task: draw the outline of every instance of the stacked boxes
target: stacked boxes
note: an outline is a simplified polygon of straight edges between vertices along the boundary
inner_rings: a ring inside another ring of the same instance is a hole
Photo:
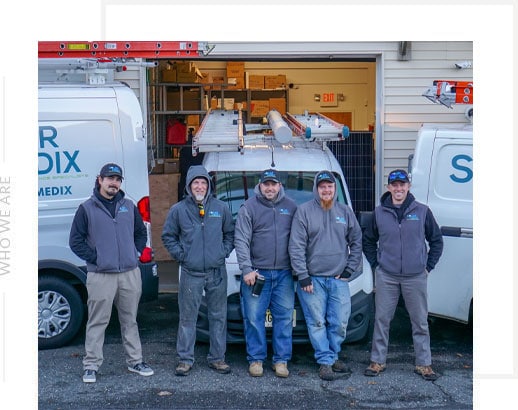
[[[163,67],[161,71],[161,81],[164,82],[191,83],[201,83],[203,79],[203,75],[192,61],[177,61],[172,64],[168,64]]]
[[[229,85],[228,89],[245,89],[244,72],[244,62],[227,62],[226,71],[227,83],[233,85]]]

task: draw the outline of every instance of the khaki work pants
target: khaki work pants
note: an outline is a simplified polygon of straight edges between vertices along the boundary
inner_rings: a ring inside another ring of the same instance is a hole
[[[117,308],[121,331],[122,341],[128,366],[132,367],[142,361],[142,351],[136,319],[139,301],[142,291],[142,283],[140,270],[138,267],[130,271],[119,273],[97,273],[91,272],[87,273],[88,309],[88,320],[86,328],[85,347],[86,354],[83,360],[83,368],[97,371],[103,362],[103,347],[106,328],[109,324],[113,305]]]

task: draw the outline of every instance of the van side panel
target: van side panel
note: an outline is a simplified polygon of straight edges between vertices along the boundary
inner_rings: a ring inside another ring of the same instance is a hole
[[[91,196],[97,174],[105,162],[122,162],[122,147],[117,108],[114,98],[92,99],[86,103],[84,98],[39,99],[38,164],[39,255],[39,259],[58,259],[68,261],[78,265],[85,265],[83,261],[73,254],[68,247],[68,237],[72,220],[78,206]],[[90,106],[96,112],[87,112],[84,106]]]
[[[473,241],[471,236],[459,236],[460,231],[472,233],[473,223],[473,153],[471,140],[444,138],[437,137],[435,141],[428,196],[428,203],[443,231],[444,245],[443,254],[436,267],[430,275],[428,284],[429,302],[429,310],[434,314],[467,322],[469,318],[470,308],[473,292]]]
[[[443,253],[434,270],[430,273],[428,283],[428,301],[430,314],[463,322],[469,322],[471,304],[473,296],[473,211],[472,207],[473,195],[473,165],[472,128],[464,124],[446,126],[429,124],[422,127],[418,137],[411,169],[412,177],[411,191],[417,199],[430,207],[443,233],[444,247]]]

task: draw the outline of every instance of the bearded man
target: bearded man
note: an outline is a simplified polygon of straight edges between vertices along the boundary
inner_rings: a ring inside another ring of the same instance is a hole
[[[314,198],[298,207],[293,219],[289,247],[289,253],[293,270],[298,279],[297,293],[305,318],[311,343],[315,351],[314,356],[319,366],[319,377],[327,381],[350,375],[351,371],[345,363],[338,358],[342,343],[345,339],[347,326],[351,310],[351,301],[348,281],[361,269],[362,251],[362,233],[354,213],[349,205],[337,203],[337,189],[335,176],[330,171],[322,170],[315,175],[313,188]]]

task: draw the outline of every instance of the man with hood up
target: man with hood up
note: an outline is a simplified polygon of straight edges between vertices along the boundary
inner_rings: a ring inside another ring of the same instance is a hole
[[[194,363],[194,350],[196,335],[196,324],[203,293],[205,292],[208,311],[210,347],[207,359],[209,367],[224,375],[231,372],[230,366],[225,363],[227,320],[227,276],[224,259],[233,251],[234,225],[231,213],[227,205],[211,195],[210,177],[206,169],[201,164],[189,168],[186,181],[186,198],[171,207],[165,222],[162,234],[162,240],[164,245],[174,259],[178,261],[181,267],[178,296],[179,310],[179,325],[177,339],[177,347],[178,363],[174,374],[184,376],[189,373]]]
[[[337,190],[335,178],[331,171],[323,170],[315,175],[313,188],[314,198],[299,206],[293,218],[289,247],[289,252],[293,269],[298,278],[297,293],[305,318],[311,343],[315,352],[314,356],[319,366],[319,375],[321,379],[329,381],[341,377],[350,375],[351,371],[338,357],[342,343],[345,339],[347,326],[351,310],[351,301],[348,281],[361,269],[362,251],[362,233],[353,211],[349,206],[337,202]]]

